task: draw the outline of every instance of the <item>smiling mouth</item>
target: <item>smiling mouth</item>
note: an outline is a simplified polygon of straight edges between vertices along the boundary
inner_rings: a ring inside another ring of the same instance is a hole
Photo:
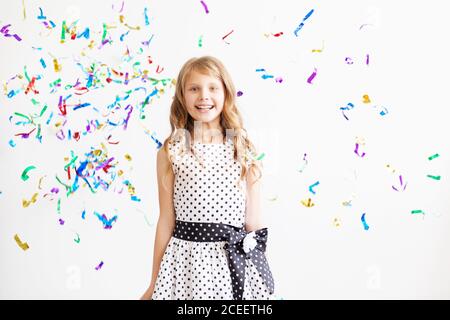
[[[196,109],[201,110],[210,110],[214,108],[214,106],[196,106]]]

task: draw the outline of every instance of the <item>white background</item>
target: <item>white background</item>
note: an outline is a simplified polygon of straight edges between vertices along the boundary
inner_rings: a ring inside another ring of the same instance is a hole
[[[25,1],[26,19],[21,1],[1,2],[0,27],[10,23],[9,33],[21,35],[22,42],[0,34],[2,91],[0,98],[0,299],[137,299],[144,292],[150,282],[155,225],[158,215],[155,156],[156,145],[143,129],[154,131],[161,142],[169,133],[169,108],[174,87],[169,85],[145,109],[145,119],[139,119],[138,106],[145,97],[142,92],[135,91],[128,102],[135,107],[126,130],[110,127],[82,136],[79,141],[55,138],[58,99],[74,92],[63,88],[79,79],[84,85],[88,79],[75,62],[88,66],[94,62],[103,63],[119,71],[132,73],[132,64],[137,61],[155,78],[175,78],[181,65],[191,56],[214,55],[221,59],[231,73],[237,89],[245,93],[237,100],[244,117],[244,123],[260,152],[265,152],[262,204],[264,219],[270,230],[268,256],[275,278],[277,299],[450,299],[450,236],[448,93],[449,55],[447,6],[445,1],[205,1],[210,11],[207,15],[200,1],[125,1],[121,14],[122,1]],[[141,202],[131,201],[126,189],[121,195],[111,189],[93,194],[84,185],[68,198],[54,176],[68,180],[63,168],[71,150],[80,157],[102,142],[135,188]],[[126,91],[144,85],[150,93],[154,86],[137,79],[127,84],[109,84],[101,77],[104,86],[81,96],[79,101],[92,103],[90,107],[74,111],[69,107],[66,129],[81,130],[88,119],[99,118],[92,108],[103,109]],[[30,114],[39,112],[45,104],[55,115],[49,125],[42,125],[42,144],[33,135],[28,139],[21,139],[14,134],[31,131],[32,126],[15,126],[18,117],[8,120],[16,112]],[[69,25],[78,19],[79,33],[89,26],[90,38],[60,43],[62,20]],[[23,74],[25,65],[29,74],[43,76],[36,83],[39,94],[23,94],[28,82],[16,79],[4,86],[14,75]],[[105,230],[93,211],[119,217],[111,230]],[[116,27],[107,30],[113,43],[98,49],[102,34],[102,23]],[[38,17],[40,7],[57,28],[48,31]],[[129,26],[141,26],[120,40],[120,35],[130,30],[118,19],[122,13]],[[29,165],[37,166],[27,181],[20,180],[21,173]],[[311,9],[315,9],[296,37],[293,32]],[[21,200],[30,199],[35,191],[39,194],[36,202],[23,209]],[[391,186],[398,186],[400,173],[407,184],[405,191],[396,192]],[[283,82],[261,78],[261,67],[269,74],[283,78]],[[15,233],[31,247],[25,252],[14,241]],[[52,94],[49,82],[62,78],[62,87]],[[350,102],[355,105],[345,119],[339,109]],[[43,196],[53,187],[60,187],[60,193],[52,198]],[[63,69],[56,74],[52,63],[54,55]],[[4,92],[21,88],[21,92],[9,99]],[[353,151],[357,142],[365,156],[361,159]],[[133,59],[129,62],[122,60],[127,46]],[[314,207],[308,208],[299,202],[310,197]],[[149,26],[144,23],[144,7],[148,8]],[[316,67],[317,75],[310,85],[307,80]],[[365,230],[361,221],[363,212],[370,229]],[[426,174],[442,176],[440,182],[429,178]],[[93,49],[85,49],[91,39],[96,41]],[[120,144],[106,144],[109,135]],[[369,95],[371,103],[362,103],[364,94]],[[308,188],[319,180],[313,195]],[[56,212],[58,197],[61,201],[61,213]],[[428,157],[436,153],[441,156],[429,162]],[[425,214],[411,214],[411,210],[423,210]],[[163,72],[156,74],[156,66],[164,67]],[[42,104],[34,106],[31,101],[33,97]],[[94,269],[101,261],[105,262],[100,270]],[[40,57],[46,61],[46,70],[39,61]],[[380,116],[384,106],[389,114]],[[141,45],[153,36],[150,45]],[[128,152],[133,161],[123,158]],[[354,64],[345,63],[348,56]],[[302,160],[306,152],[307,166]],[[197,46],[202,35],[202,47]]]

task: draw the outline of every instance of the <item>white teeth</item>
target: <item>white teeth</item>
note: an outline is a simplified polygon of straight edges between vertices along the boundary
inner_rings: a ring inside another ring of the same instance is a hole
[[[197,109],[203,109],[201,110],[206,109],[211,109],[214,107],[212,106],[196,106]]]

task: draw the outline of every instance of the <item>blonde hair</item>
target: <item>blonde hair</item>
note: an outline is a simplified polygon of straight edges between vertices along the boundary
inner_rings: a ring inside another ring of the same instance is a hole
[[[223,110],[220,115],[220,123],[223,137],[227,137],[227,131],[232,129],[233,133],[232,139],[234,150],[233,158],[241,164],[241,181],[247,177],[248,172],[253,165],[259,174],[255,182],[262,176],[261,172],[262,164],[253,158],[256,153],[255,147],[248,137],[246,131],[243,127],[242,117],[236,105],[236,91],[234,85],[230,76],[222,62],[216,58],[211,56],[204,56],[202,57],[189,59],[182,67],[177,78],[175,94],[170,111],[170,115],[171,135],[164,141],[163,148],[169,158],[170,162],[174,163],[169,153],[169,144],[175,140],[177,133],[177,129],[184,129],[180,131],[188,132],[192,136],[194,132],[194,120],[189,114],[185,105],[184,92],[186,82],[190,74],[194,71],[212,76],[218,78],[223,83],[225,94]],[[195,153],[191,139],[186,139],[186,144],[195,156]]]

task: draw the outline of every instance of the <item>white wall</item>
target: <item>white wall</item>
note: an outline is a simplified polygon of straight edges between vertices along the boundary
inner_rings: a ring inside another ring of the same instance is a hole
[[[450,298],[449,184],[448,101],[449,48],[446,31],[450,29],[445,1],[230,1],[204,0],[210,10],[207,15],[200,1],[125,1],[123,7],[124,23],[119,22],[122,1],[26,1],[24,18],[22,1],[1,4],[0,27],[10,24],[9,33],[20,35],[22,41],[0,34],[2,93],[0,97],[0,298],[103,299],[136,299],[143,293],[150,279],[154,233],[158,210],[155,170],[156,145],[144,131],[144,126],[162,140],[169,132],[169,107],[174,87],[158,85],[163,90],[144,110],[145,119],[140,119],[138,109],[144,98],[144,91],[134,91],[115,113],[107,115],[107,106],[128,90],[143,86],[150,92],[155,87],[138,79],[126,84],[107,83],[101,74],[97,89],[69,100],[68,104],[90,102],[91,106],[74,111],[69,105],[64,140],[57,139],[55,124],[65,118],[58,115],[58,98],[75,92],[67,86],[78,79],[86,86],[87,77],[77,65],[77,60],[84,66],[103,63],[115,70],[132,73],[134,62],[142,62],[137,68],[158,79],[175,78],[180,67],[190,56],[215,55],[224,61],[233,77],[237,88],[245,94],[237,99],[247,128],[264,157],[265,172],[262,202],[264,218],[270,229],[268,254],[276,282],[277,297],[285,299],[335,299]],[[85,185],[68,197],[54,175],[69,183],[64,168],[72,151],[82,160],[92,147],[99,148],[101,142],[106,144],[109,156],[118,160],[111,172],[124,171],[123,177],[117,177],[108,190],[92,194]],[[134,106],[127,128],[110,126],[81,136],[79,141],[67,139],[67,131],[83,130],[87,120],[124,119],[128,103]],[[14,134],[31,131],[35,125],[14,125],[20,118],[13,113],[38,114],[46,103],[49,107],[41,119],[42,144],[36,138],[36,131],[26,140]],[[63,19],[69,24],[78,19],[78,33],[89,27],[90,37],[59,43]],[[24,77],[6,82],[18,74],[24,75],[25,66],[30,77],[40,75],[35,85],[40,94],[24,93],[27,83]],[[105,230],[93,211],[119,218],[110,230]],[[131,181],[141,202],[132,201],[126,187],[120,194],[123,178]],[[107,34],[114,42],[99,49],[103,22],[112,27]],[[40,6],[57,27],[49,31],[38,18]],[[296,37],[293,32],[311,9],[315,9]],[[259,67],[284,80],[262,79]],[[15,233],[31,247],[24,252],[14,240]],[[21,200],[30,198],[37,192],[37,202],[24,209]],[[355,105],[345,119],[339,109],[350,102]],[[54,93],[48,84],[59,78],[63,85]],[[366,155],[361,159],[353,151],[358,141]],[[27,181],[21,179],[22,170],[34,164]],[[400,174],[407,185],[404,191],[396,192]],[[129,30],[124,24],[141,27],[139,31],[133,30],[120,41],[120,36]],[[61,72],[55,72],[52,61],[54,55],[62,66]],[[309,198],[315,205],[308,209],[299,202]],[[56,186],[61,191],[52,197],[43,196]],[[310,85],[307,80],[316,67],[317,75]],[[132,57],[130,61],[122,60],[127,47]],[[307,189],[318,180],[315,196]],[[361,221],[363,212],[370,229],[365,230]],[[149,26],[144,21],[144,7],[148,8]],[[11,98],[6,95],[11,89],[21,91]],[[364,94],[368,94],[372,103],[362,103]],[[300,173],[305,152],[308,163]],[[86,48],[90,40],[96,41],[93,49]],[[109,136],[120,144],[107,144]],[[426,174],[442,176],[438,182]],[[52,111],[54,115],[49,125],[45,123]],[[148,46],[140,44],[154,35]],[[281,37],[263,35],[284,32]],[[426,214],[410,214],[419,208]],[[159,74],[155,73],[158,65],[165,69]],[[101,261],[105,262],[100,270],[94,269]],[[46,70],[39,61],[41,57],[47,64]],[[352,207],[341,204],[352,199]],[[353,64],[346,64],[346,57],[352,58]],[[384,106],[389,114],[380,116]],[[133,161],[123,158],[128,152]],[[197,47],[201,35],[203,47]],[[436,152],[440,157],[428,160]],[[33,106],[32,97],[40,103]]]

